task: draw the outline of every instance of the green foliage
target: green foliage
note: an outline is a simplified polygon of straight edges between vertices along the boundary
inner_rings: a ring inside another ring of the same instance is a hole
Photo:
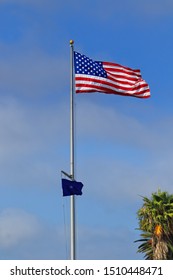
[[[153,252],[151,244],[152,240],[152,236],[151,233],[145,232],[143,233],[141,233],[141,237],[142,237],[144,238],[134,241],[137,242],[142,242],[142,244],[138,246],[138,251],[136,252],[140,253],[144,253],[146,255],[144,256],[146,260],[152,260],[153,258]]]
[[[145,254],[145,259],[173,259],[173,195],[169,195],[167,192],[163,192],[160,190],[158,190],[157,193],[152,193],[151,199],[142,196],[143,200],[143,206],[139,209],[137,213],[139,224],[139,229],[143,232],[141,235],[142,239],[137,240],[136,242],[143,242],[138,248],[138,252]]]

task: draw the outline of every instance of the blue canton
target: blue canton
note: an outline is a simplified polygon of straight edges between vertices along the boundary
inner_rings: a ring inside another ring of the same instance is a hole
[[[107,74],[102,65],[102,62],[94,61],[86,56],[76,52],[74,52],[74,58],[75,70],[75,74],[80,74],[96,76],[106,78],[107,76]]]

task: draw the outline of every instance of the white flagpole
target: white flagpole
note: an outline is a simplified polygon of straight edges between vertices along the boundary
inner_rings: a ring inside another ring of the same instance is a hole
[[[70,40],[70,59],[71,63],[70,84],[70,172],[71,178],[73,181],[75,177],[74,174],[74,54],[73,56],[74,50],[74,41],[72,40]],[[75,197],[73,194],[70,198],[70,224],[71,222],[70,229],[70,258],[71,260],[75,260],[76,258],[76,241],[75,222]]]

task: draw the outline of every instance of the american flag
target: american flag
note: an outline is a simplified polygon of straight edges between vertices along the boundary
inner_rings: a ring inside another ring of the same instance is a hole
[[[131,96],[141,98],[146,98],[150,97],[150,90],[148,84],[142,79],[140,70],[137,70],[114,63],[107,62],[95,61],[89,58],[88,57],[77,52],[74,52],[75,79],[75,83],[76,93],[80,93],[99,92],[110,94],[115,94],[127,96]]]

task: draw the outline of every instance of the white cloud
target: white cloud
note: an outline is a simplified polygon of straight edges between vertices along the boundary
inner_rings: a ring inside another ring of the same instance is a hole
[[[66,83],[68,75],[67,70],[67,60],[62,57],[49,56],[37,49],[36,48],[31,51],[25,51],[21,50],[19,53],[17,50],[14,53],[13,47],[8,47],[6,51],[4,46],[1,45],[1,54],[4,54],[4,58],[1,57],[0,71],[1,81],[0,86],[2,94],[6,95],[6,93],[16,95],[20,94],[30,96],[37,96],[38,94],[42,94],[56,92],[58,93],[62,91],[62,89]]]
[[[65,123],[67,117],[65,113],[67,108],[63,104],[59,104],[56,108],[52,105],[50,109],[49,107],[37,108],[28,107],[17,102],[12,99],[2,99],[5,101],[0,103],[0,127],[2,135],[0,139],[0,149],[1,161],[13,156],[29,155],[29,154],[33,155],[34,152],[42,150],[45,146],[50,145],[54,143],[58,140],[61,141],[62,137],[63,125],[63,120]]]
[[[161,0],[151,0],[153,1],[147,0],[143,1],[133,0],[132,1],[124,0],[120,1],[122,2],[110,0],[110,1],[114,9],[113,10],[114,12],[117,6],[118,11],[124,12],[123,11],[123,9],[126,13],[128,10],[129,15],[134,15],[134,14],[139,17],[144,16],[148,18],[148,19],[152,19],[152,15],[155,18],[173,14],[173,4],[172,0],[165,0],[164,2]]]
[[[0,165],[1,187],[14,186],[22,186],[22,188],[26,186],[45,186],[46,182],[50,185],[57,175],[57,170],[63,168],[65,159],[67,153],[68,147],[67,147],[69,139],[68,134],[68,127],[69,123],[68,116],[67,107],[61,103],[49,106],[38,107],[34,108],[17,102],[12,99],[2,99],[0,105],[0,128],[1,132],[0,143]]]
[[[131,246],[135,240],[136,236],[135,237],[136,231],[132,232],[128,227],[118,227],[116,224],[116,216],[115,219],[112,223],[112,228],[108,228],[105,220],[105,227],[100,227],[96,226],[90,227],[79,227],[79,231],[78,257],[81,259],[98,259],[102,260],[109,259],[125,259],[127,256],[127,259],[135,259],[136,254],[136,259],[140,257],[136,253],[136,246]],[[128,254],[127,252],[128,249]]]
[[[126,0],[119,1],[111,0],[104,1],[106,0],[99,1],[99,0],[92,2],[92,10],[91,7],[90,1],[85,1],[73,0],[73,2],[69,1],[44,0],[0,0],[0,4],[18,4],[24,6],[29,5],[27,6],[32,6],[36,8],[49,10],[54,9],[60,8],[65,10],[69,8],[73,13],[78,12],[85,6],[85,14],[90,14],[90,16],[94,15],[98,17],[99,15],[104,19],[114,15],[118,12],[127,13],[127,12],[132,15],[137,14],[135,15],[142,16],[150,16],[148,17],[154,16],[158,17],[167,15],[172,14],[173,10],[173,4],[172,0],[164,0],[164,2],[161,0],[147,0],[143,1],[133,0],[130,1]],[[107,8],[105,12],[105,8],[104,10],[105,4]],[[99,10],[97,7],[99,6]],[[97,12],[95,12],[97,8]]]
[[[0,0],[0,5],[12,5],[13,9],[15,10],[15,4],[18,9],[19,4],[22,8],[27,8],[35,10],[39,12],[40,13],[46,13],[47,15],[50,13],[57,11],[57,12],[61,9],[68,8],[70,3],[64,3],[64,1],[60,0],[48,0],[50,1],[44,0]],[[16,8],[16,13],[18,12]]]
[[[80,104],[77,109],[78,138],[79,148],[77,146],[77,167],[78,173],[87,185],[87,192],[91,195],[97,196],[102,199],[113,203],[121,197],[130,201],[135,201],[140,200],[138,195],[147,195],[155,191],[160,187],[164,190],[172,192],[172,186],[173,182],[172,175],[173,156],[172,147],[172,141],[173,133],[170,129],[173,124],[173,119],[166,117],[157,123],[151,118],[150,122],[145,123],[141,118],[122,114],[115,109],[108,107],[80,101]],[[147,115],[152,115],[153,111],[146,108]]]
[[[144,1],[140,1],[140,3],[136,0],[135,2],[137,10],[141,11],[140,12],[150,16],[155,16],[157,17],[169,15],[173,13],[173,4],[172,0],[165,0],[164,2],[161,0],[151,0],[153,1],[148,0]]]
[[[40,4],[44,5],[47,1],[48,0],[0,0],[0,3],[3,3],[8,4],[6,3],[15,4],[20,4],[24,5],[27,4],[36,6],[38,5],[42,5]],[[54,0],[49,0],[50,4],[51,2],[53,3],[56,1]]]
[[[36,218],[32,215],[20,209],[16,209],[11,208],[3,210],[0,214],[0,247],[4,247],[7,248],[21,243],[22,242],[35,237],[36,236],[37,236],[40,230],[40,225]]]
[[[79,136],[84,140],[90,137],[94,140],[102,143],[108,140],[111,144],[115,143],[119,145],[127,145],[136,148],[145,149],[151,152],[157,152],[162,153],[161,148],[165,147],[164,152],[166,152],[171,146],[171,141],[173,134],[169,127],[173,125],[173,118],[168,119],[165,115],[165,118],[156,123],[155,120],[149,122],[143,121],[140,117],[118,112],[120,111],[111,107],[102,106],[89,102],[84,101],[83,103],[80,98],[80,103],[77,107],[77,121]],[[144,119],[146,114],[151,116],[153,113],[153,109],[146,106],[144,113]]]
[[[147,190],[146,186],[150,189],[161,187],[170,189],[172,184],[172,167],[173,162],[171,149],[172,145],[172,133],[170,129],[173,120],[163,120],[156,124],[152,121],[148,124],[143,123],[140,119],[120,113],[116,110],[105,106],[104,107],[90,102],[82,102],[80,98],[77,102],[76,125],[76,153],[77,159],[76,163],[77,175],[87,181],[88,186],[95,185],[95,188],[88,188],[92,192],[99,192],[100,186],[103,191],[99,195],[103,194],[111,198],[115,193],[115,188],[116,182],[119,182],[116,188],[121,194],[126,193],[126,196],[137,199],[136,193],[141,194]],[[61,104],[54,106],[39,108],[27,107],[10,99],[0,103],[0,128],[1,132],[0,145],[0,171],[2,184],[15,186],[19,184],[25,186],[27,177],[27,185],[32,184],[41,185],[51,178],[55,178],[57,170],[68,166],[69,136],[69,118],[68,106]],[[105,185],[109,185],[111,191],[107,192]],[[94,174],[102,174],[97,176]]]

